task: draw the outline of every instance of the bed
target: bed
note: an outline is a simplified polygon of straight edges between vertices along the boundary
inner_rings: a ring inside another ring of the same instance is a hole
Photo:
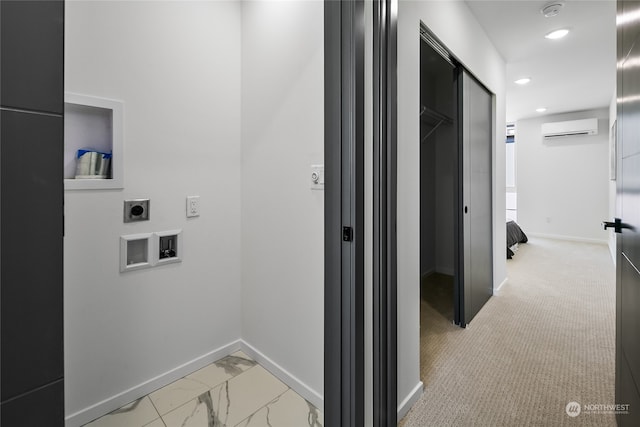
[[[512,248],[516,245],[520,243],[525,243],[529,240],[526,235],[515,221],[511,220],[506,223],[507,256],[507,259],[512,259],[514,252]]]

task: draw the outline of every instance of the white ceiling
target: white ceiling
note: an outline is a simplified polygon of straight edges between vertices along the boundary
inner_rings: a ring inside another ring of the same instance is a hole
[[[562,0],[564,6],[559,16],[546,18],[539,12],[549,1],[511,0],[495,1],[467,0],[468,5],[506,62],[507,86],[507,122],[543,115],[605,107],[609,106],[615,92],[616,53],[615,0]],[[567,28],[572,31],[565,38],[558,40],[547,40],[543,35],[560,28]],[[526,86],[515,85],[514,81],[521,77],[529,77],[533,80]],[[534,110],[539,107],[547,107],[547,111],[541,115]]]

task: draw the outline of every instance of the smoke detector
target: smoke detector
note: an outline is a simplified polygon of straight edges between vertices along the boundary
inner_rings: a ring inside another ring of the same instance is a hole
[[[544,6],[540,11],[543,14],[545,18],[554,17],[558,15],[563,7],[564,7],[564,3],[560,2],[553,2]]]

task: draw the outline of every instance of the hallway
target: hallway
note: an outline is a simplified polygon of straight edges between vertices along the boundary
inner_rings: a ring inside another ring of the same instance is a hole
[[[421,353],[421,378],[425,385],[424,394],[403,421],[403,426],[545,426],[552,425],[615,426],[613,414],[594,413],[587,405],[614,404],[615,300],[615,271],[607,246],[536,238],[532,238],[528,244],[523,244],[512,260],[507,263],[509,280],[494,296],[466,329],[460,329],[425,302],[421,301],[421,341],[428,343]],[[582,412],[575,418],[569,417],[564,410],[570,401],[582,404]]]

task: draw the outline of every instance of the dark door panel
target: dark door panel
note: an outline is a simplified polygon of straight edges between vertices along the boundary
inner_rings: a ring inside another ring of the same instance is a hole
[[[635,382],[640,381],[640,340],[637,339],[640,337],[640,311],[637,306],[640,301],[640,275],[633,265],[623,255],[621,270],[625,281],[631,282],[621,288],[621,313],[619,314],[621,319],[620,325],[621,329],[621,348],[624,359],[627,361],[629,370]]]
[[[463,202],[462,211],[463,219],[463,272],[462,277],[463,287],[462,298],[464,307],[461,325],[469,323],[493,294],[492,205],[492,96],[483,86],[467,73],[463,71],[461,124],[462,134],[462,182]]]
[[[621,180],[624,184],[624,190],[619,193],[619,197],[621,197],[621,206],[622,210],[620,216],[624,223],[635,226],[636,230],[626,228],[622,230],[622,251],[625,255],[636,267],[640,268],[640,235],[637,228],[640,227],[640,176],[637,171],[640,171],[640,153],[621,160]]]
[[[640,135],[640,120],[634,119],[640,116],[640,102],[638,102],[640,95],[640,73],[637,72],[637,65],[633,65],[640,57],[640,43],[635,43],[629,54],[627,62],[625,61],[621,67],[621,88],[624,94],[621,98],[623,105],[625,123],[619,131],[619,135],[624,140],[624,144],[620,148],[624,159],[634,154],[640,153],[640,139],[636,136]]]
[[[3,403],[0,410],[0,425],[8,427],[64,427],[64,384],[62,379],[52,384]]]
[[[628,17],[623,20],[629,21],[621,26],[624,27],[624,31],[618,33],[619,54],[623,56],[619,60],[626,57],[633,45],[640,34],[640,28],[632,17],[636,16],[637,17],[640,12],[640,4],[636,1],[623,0],[618,2],[618,16],[624,16]]]
[[[63,375],[63,303],[62,282],[63,248],[62,244],[63,212],[62,166],[63,118],[2,110],[1,116],[2,125],[0,162],[2,203],[1,208],[1,305],[1,340],[2,356],[0,361],[2,382],[1,395],[4,400],[60,379]]]
[[[640,70],[631,62],[640,56],[640,23],[637,18],[637,14],[640,10],[640,2],[618,0],[618,47],[617,58],[618,66],[617,81],[618,165],[617,184],[618,210],[617,215],[626,226],[617,234],[616,323],[616,403],[629,406],[629,414],[619,413],[616,418],[619,426],[627,427],[640,425],[640,347],[640,273],[638,269],[640,265],[640,141],[640,97]]]
[[[55,0],[43,1],[28,0],[30,1],[0,1],[0,26],[3,32],[0,38],[1,90],[0,88],[2,106],[15,108],[59,113],[63,113],[64,73],[64,2]]]
[[[629,405],[627,414],[618,415],[617,420],[618,427],[636,427],[640,426],[640,396],[637,385],[634,381],[628,368],[628,360],[623,360],[623,363],[619,364],[620,370],[619,375],[620,381],[616,388],[616,394],[615,403],[622,405]]]

